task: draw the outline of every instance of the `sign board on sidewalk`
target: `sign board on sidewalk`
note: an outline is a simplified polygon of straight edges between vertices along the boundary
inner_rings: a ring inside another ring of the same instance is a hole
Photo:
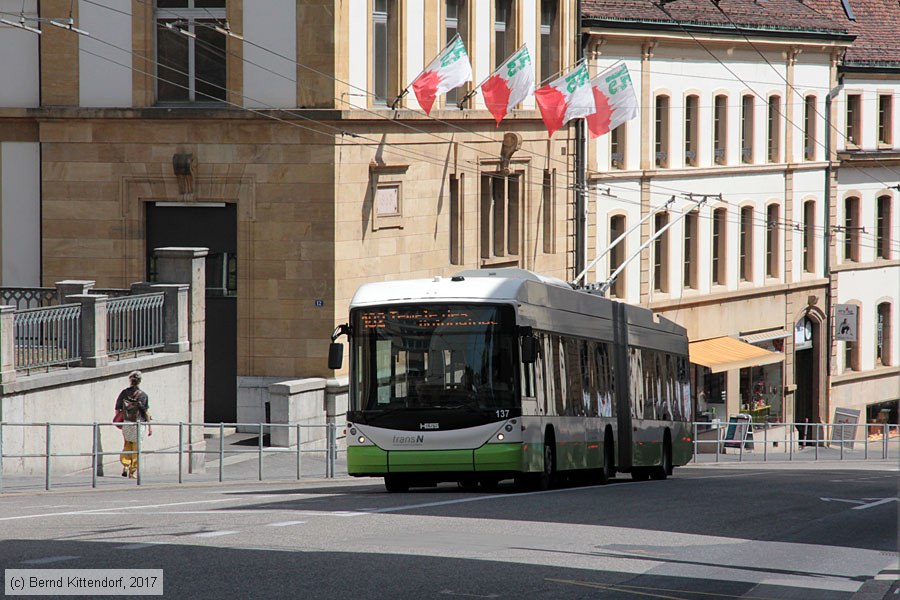
[[[839,407],[836,408],[833,420],[832,437],[832,443],[840,443],[845,447],[852,449],[855,437],[861,410]]]
[[[834,339],[838,341],[842,341],[857,342],[858,314],[858,306],[849,304],[836,304],[835,308],[834,325],[835,323]]]
[[[724,439],[724,447],[739,448],[743,442],[745,448],[752,449],[753,432],[751,419],[749,415],[737,415],[729,417]]]

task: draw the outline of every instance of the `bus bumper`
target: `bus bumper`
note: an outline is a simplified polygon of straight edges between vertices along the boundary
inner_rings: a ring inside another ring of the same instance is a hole
[[[520,472],[523,465],[522,443],[506,443],[504,444],[487,444],[474,450],[416,450],[386,451],[374,446],[350,446],[347,450],[347,464],[348,474],[352,476],[378,476],[390,473],[438,473],[491,472],[495,471],[510,472]]]

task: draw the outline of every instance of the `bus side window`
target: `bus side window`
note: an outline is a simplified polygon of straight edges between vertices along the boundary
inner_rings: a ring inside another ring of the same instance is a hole
[[[528,397],[530,398],[535,397],[535,374],[534,363],[520,363],[521,367],[521,373],[522,389],[521,393],[523,397]]]
[[[566,414],[566,396],[567,392],[566,381],[566,375],[567,363],[565,356],[563,341],[560,336],[554,335],[551,338],[551,348],[554,358],[554,364],[555,368],[553,370],[555,389],[554,399],[555,403],[555,415],[562,416]]]

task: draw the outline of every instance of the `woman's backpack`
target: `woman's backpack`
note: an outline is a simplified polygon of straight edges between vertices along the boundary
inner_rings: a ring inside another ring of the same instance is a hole
[[[138,393],[135,393],[135,395],[131,397],[127,397],[123,399],[123,412],[125,421],[136,422],[142,420],[142,404],[138,397]]]

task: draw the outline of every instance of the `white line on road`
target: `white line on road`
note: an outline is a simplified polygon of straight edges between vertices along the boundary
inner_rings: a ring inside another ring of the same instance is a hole
[[[116,547],[115,549],[120,550],[138,550],[156,546],[167,545],[167,542],[147,542],[143,543],[138,543],[128,544]]]
[[[194,533],[194,537],[202,537],[206,538],[211,537],[216,537],[228,535],[237,534],[237,531],[210,531],[208,532],[203,532],[195,534]]]
[[[853,510],[863,510],[891,502],[895,502],[899,499],[895,497],[879,499],[878,501],[860,505],[853,508]]]
[[[53,513],[45,513],[7,517],[0,517],[0,521],[7,521],[58,516],[63,516],[84,515],[96,513],[110,513],[111,508],[89,509],[81,511],[73,511]],[[230,498],[223,499],[192,501],[181,502],[162,504],[131,506],[117,508],[116,511],[133,510],[140,510],[152,508],[159,508],[171,506],[211,503],[226,502],[234,499]]]
[[[820,497],[820,500],[827,502],[839,502],[855,504],[864,504],[864,502],[860,500],[842,499],[838,498]]]
[[[282,527],[295,525],[302,524],[306,523],[306,521],[286,521],[284,522],[270,523],[266,524],[271,527]]]
[[[64,555],[59,556],[47,557],[39,559],[34,559],[22,561],[21,564],[47,564],[64,561],[76,559],[80,558],[80,556]]]

